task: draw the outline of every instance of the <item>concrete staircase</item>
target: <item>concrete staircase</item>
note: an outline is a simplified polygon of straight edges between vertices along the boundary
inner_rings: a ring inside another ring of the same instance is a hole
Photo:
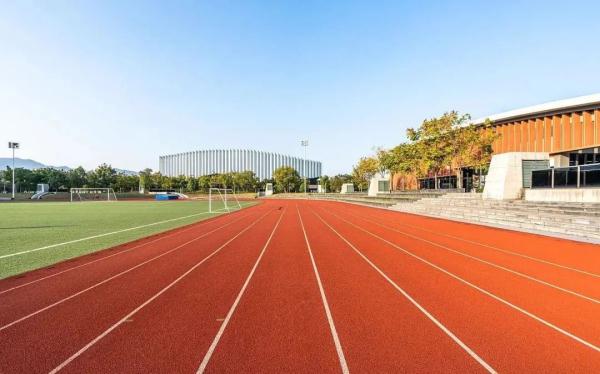
[[[426,197],[413,202],[401,202],[391,206],[391,209],[405,212],[464,221],[493,226],[500,226],[524,231],[543,232],[556,236],[600,243],[600,204],[588,203],[553,203],[531,202],[519,200],[508,201],[490,200],[482,199],[481,194],[463,193],[451,193],[435,198]]]

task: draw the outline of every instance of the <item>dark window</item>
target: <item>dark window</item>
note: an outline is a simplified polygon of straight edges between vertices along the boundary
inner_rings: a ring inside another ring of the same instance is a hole
[[[545,169],[543,170],[536,170],[532,171],[532,179],[531,188],[550,188],[552,185],[552,169]]]
[[[594,164],[590,165],[580,166],[581,174],[581,187],[600,187],[600,164]]]

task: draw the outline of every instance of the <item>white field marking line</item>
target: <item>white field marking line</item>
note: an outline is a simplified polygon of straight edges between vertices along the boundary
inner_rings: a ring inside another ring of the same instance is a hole
[[[349,370],[343,351],[341,344],[334,322],[332,315],[325,293],[317,266],[313,255],[312,250],[302,218],[297,205],[296,206],[297,212],[299,217],[305,240],[319,289],[325,311],[338,356],[340,365],[343,373],[348,374]]]
[[[245,232],[254,226],[273,210],[270,210],[258,219],[231,238],[207,256],[193,266],[184,273],[136,308],[118,321],[71,356],[66,360],[49,372],[49,374],[54,374],[61,370],[66,366],[115,329],[128,320],[139,311],[153,301],[180,281],[205,262],[211,258]]]
[[[484,368],[490,373],[496,373],[496,371],[484,360],[438,320],[426,309],[413,298],[402,288],[390,278],[378,267],[371,261],[350,242],[329,224],[317,213],[313,209],[313,213],[331,230],[340,238],[362,258],[391,285],[398,291],[429,319],[468,354]]]
[[[242,216],[237,219],[201,235],[178,246],[140,263],[130,268],[108,278],[71,295],[55,302],[47,306],[20,318],[10,323],[0,327],[0,332],[10,327],[34,316],[45,311],[65,302],[78,296],[112,280],[132,271],[148,263],[160,258],[181,248],[213,233],[238,221],[247,216]]]
[[[51,274],[47,276],[24,283],[5,290],[0,291],[0,295],[45,280],[82,267],[117,256],[154,243],[159,241],[165,239],[178,235],[207,224],[217,222],[215,221],[201,221],[196,225],[186,228],[177,232],[160,237],[148,242],[123,250],[98,259],[96,259],[86,263],[72,267],[56,273]],[[242,217],[246,217],[250,215],[246,215]],[[220,217],[224,217],[222,214]]]
[[[281,214],[272,231],[260,253],[255,263],[238,294],[234,302],[228,312],[210,346],[197,370],[197,373],[203,373],[205,370],[213,354],[220,339],[244,293],[261,260],[275,233],[285,213],[285,209]]]
[[[592,302],[600,305],[600,300],[576,292],[545,281],[528,275],[505,267],[483,259],[462,252],[428,240],[379,223],[374,222],[364,219],[385,229],[390,230],[420,241],[428,243],[451,252],[491,266],[530,280],[555,289],[569,294]],[[330,212],[334,216],[347,222],[349,222],[338,215]]]
[[[55,244],[50,245],[28,250],[13,253],[0,256],[0,259],[16,256],[38,251],[76,243],[88,240],[130,231],[161,224],[183,219],[190,218],[196,216],[207,214],[215,214],[217,213],[211,212],[202,212],[190,215],[161,221],[143,225],[133,227],[115,231],[96,235]],[[224,214],[222,212],[217,214]]]
[[[522,313],[531,318],[556,331],[600,353],[600,347],[597,346],[559,327],[516,305],[456,275],[403,248],[369,231],[346,220],[342,220],[364,232],[365,232],[416,259],[463,283],[500,302]]]
[[[398,224],[430,233],[441,236],[444,236],[449,238],[484,247],[489,249],[507,254],[524,258],[549,265],[579,273],[598,278],[600,278],[600,274],[595,273],[563,265],[524,254],[500,248],[490,245],[448,234],[426,229],[421,227],[398,221]],[[353,213],[347,212],[348,214],[360,217],[360,216]],[[375,223],[375,221],[364,218],[362,219]]]

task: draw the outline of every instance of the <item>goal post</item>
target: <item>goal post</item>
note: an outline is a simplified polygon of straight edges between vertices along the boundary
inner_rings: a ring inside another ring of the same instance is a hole
[[[230,212],[234,209],[241,209],[242,207],[235,193],[232,189],[224,188],[209,188],[208,205],[209,213],[224,211]]]
[[[70,188],[70,202],[83,201],[117,201],[116,194],[112,188]]]

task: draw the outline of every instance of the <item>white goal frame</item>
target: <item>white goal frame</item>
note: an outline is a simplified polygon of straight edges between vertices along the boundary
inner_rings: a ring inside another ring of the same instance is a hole
[[[234,205],[237,205],[237,210],[242,208],[242,207],[236,195],[234,190],[227,188],[215,188],[211,187],[209,190],[208,204],[209,206],[209,213],[212,213],[224,210],[231,212],[230,206],[229,205],[229,201],[231,201],[232,207],[231,208],[236,208]],[[223,202],[224,206],[222,209],[214,210],[212,206],[213,195],[218,197],[216,198]]]
[[[101,199],[101,201],[116,201],[118,200],[114,191],[112,188],[70,188],[70,202],[79,201],[87,201],[82,198],[82,194],[95,194],[106,197],[106,199]]]

